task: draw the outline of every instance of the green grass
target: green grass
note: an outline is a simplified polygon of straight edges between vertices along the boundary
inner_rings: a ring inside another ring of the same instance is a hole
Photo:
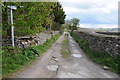
[[[9,46],[7,47],[3,47],[2,54],[2,73],[3,75],[7,75],[9,73],[13,72],[18,69],[24,65],[28,63],[36,58],[36,55],[41,56],[46,50],[50,48],[53,43],[59,38],[60,34],[58,34],[52,38],[48,40],[42,45],[31,47],[26,48],[22,49],[17,48]]]
[[[2,75],[2,56],[0,51],[0,79]],[[1,51],[2,51],[2,50],[1,49]]]
[[[120,74],[120,67],[119,66],[120,56],[111,56],[106,52],[101,52],[103,51],[99,52],[101,51],[92,50],[89,46],[89,42],[86,40],[82,38],[81,38],[73,32],[70,33],[71,35],[74,39],[79,45],[83,50],[91,59],[92,60],[97,63],[101,65],[105,65],[109,67],[111,71],[115,72],[119,74]]]
[[[68,35],[65,35],[64,38],[63,42],[62,40],[62,44],[61,51],[62,57],[66,58],[70,55],[69,46]]]

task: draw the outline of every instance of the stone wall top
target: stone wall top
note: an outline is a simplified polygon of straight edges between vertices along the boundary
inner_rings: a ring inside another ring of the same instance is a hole
[[[120,37],[118,36],[113,36],[102,34],[97,33],[93,32],[89,32],[79,31],[75,31],[76,34],[78,34],[78,36],[85,39],[89,41],[89,44],[90,48],[91,48],[98,51],[104,51],[110,54],[111,55],[120,55],[119,51],[118,51],[120,47],[119,44],[120,46]]]

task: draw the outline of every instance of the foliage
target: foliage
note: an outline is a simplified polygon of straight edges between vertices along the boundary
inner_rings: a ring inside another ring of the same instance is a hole
[[[3,27],[2,27],[4,35],[6,34],[6,36],[10,36],[10,29],[11,25],[10,20],[10,9],[6,6],[11,5],[15,6],[18,8],[15,10],[13,10],[14,25],[15,29],[15,36],[21,36],[25,35],[38,33],[46,29],[48,30],[49,29],[56,29],[56,26],[57,26],[57,29],[59,29],[61,24],[65,23],[64,22],[65,17],[65,13],[62,8],[61,4],[58,2],[3,2],[2,9],[2,21]],[[56,25],[55,27],[52,27],[53,23],[56,23],[60,25]]]
[[[55,15],[54,21],[52,25],[52,29],[55,30],[60,30],[61,28],[61,24],[64,24],[65,22],[65,20],[64,20],[66,16],[64,11],[63,10],[63,9],[60,3],[58,2],[57,2],[55,7],[53,9],[54,17]]]
[[[41,56],[43,53],[44,52],[49,48],[50,48],[53,43],[59,38],[60,34],[58,34],[52,38],[48,40],[42,45],[32,47],[24,48],[26,49],[21,49],[9,46],[7,47],[3,47],[2,58],[2,68],[3,70],[2,71],[3,75],[7,74],[14,71],[27,63],[35,59],[36,55],[37,55]]]
[[[89,46],[89,42],[86,40],[81,38],[76,34],[73,32],[71,32],[71,35],[80,46],[83,50],[91,59],[99,64],[108,66],[109,67],[111,68],[109,69],[115,72],[120,74],[120,67],[119,66],[120,56],[113,56],[113,57],[109,55],[109,54],[105,52],[101,52],[94,50],[92,50]]]
[[[53,12],[55,16],[54,22],[61,24],[64,24],[65,21],[64,21],[66,14],[65,16],[65,12],[64,12],[62,7],[58,1],[55,7],[54,6],[54,11]]]
[[[72,18],[71,20],[66,20],[65,24],[64,25],[66,29],[73,30],[77,30],[77,27],[78,29],[80,19],[76,18]]]
[[[74,19],[71,19],[72,26],[71,27],[72,30],[77,30],[78,25],[79,27],[79,21],[81,21],[77,18],[72,18]]]

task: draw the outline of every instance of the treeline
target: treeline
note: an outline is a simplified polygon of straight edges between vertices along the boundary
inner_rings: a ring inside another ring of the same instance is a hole
[[[23,36],[25,35],[38,33],[44,30],[59,30],[61,28],[61,24],[64,24],[65,20],[64,22],[65,16],[66,16],[64,11],[63,10],[62,5],[58,2],[4,2],[2,6],[2,28],[3,36],[10,36],[11,32],[9,31],[11,31],[10,26],[11,28],[10,17],[10,9],[7,7],[10,5],[18,7],[16,8],[18,9],[14,10],[13,11],[14,27],[15,31],[13,32],[15,32],[15,36]]]

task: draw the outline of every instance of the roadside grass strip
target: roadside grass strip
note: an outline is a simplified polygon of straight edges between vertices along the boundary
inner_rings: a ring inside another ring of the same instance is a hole
[[[61,52],[62,56],[62,57],[66,58],[70,56],[69,45],[68,34],[65,34],[64,39],[62,42]]]

